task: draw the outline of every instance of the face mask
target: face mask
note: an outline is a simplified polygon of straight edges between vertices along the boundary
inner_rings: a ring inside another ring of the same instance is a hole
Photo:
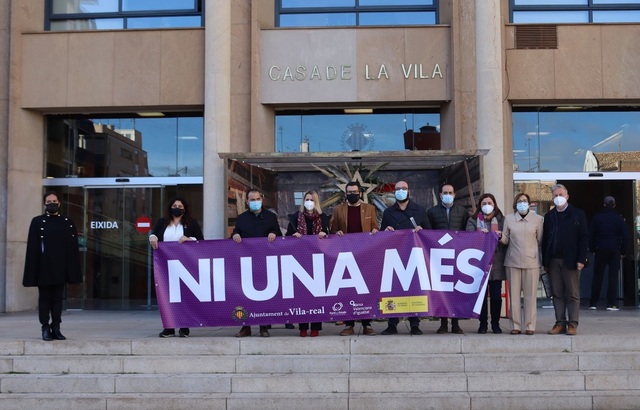
[[[408,191],[406,190],[396,190],[395,193],[395,197],[398,202],[403,202],[407,200],[408,195]]]
[[[249,203],[249,209],[253,212],[259,211],[262,207],[262,201],[252,201],[250,202]]]
[[[360,199],[360,195],[358,194],[347,194],[346,197],[348,202],[352,204],[357,204]]]
[[[492,213],[494,209],[494,208],[492,205],[486,204],[482,206],[481,209],[483,213],[483,214],[488,215]]]
[[[310,200],[308,200],[304,202],[304,207],[309,211],[313,210],[315,206],[315,205],[314,201]]]
[[[556,206],[560,207],[564,206],[567,202],[566,198],[561,196],[557,196],[559,197],[555,197],[553,201]]]
[[[47,213],[54,214],[58,212],[59,210],[59,204],[57,203],[48,203],[50,204],[46,204],[45,207]]]
[[[519,213],[523,215],[525,215],[529,210],[529,204],[525,202],[517,203],[516,208]]]
[[[454,199],[453,195],[447,194],[443,195],[442,196],[442,203],[446,205],[449,205],[453,203]]]
[[[178,208],[171,208],[171,214],[175,217],[179,217],[183,215],[185,211],[184,209]]]

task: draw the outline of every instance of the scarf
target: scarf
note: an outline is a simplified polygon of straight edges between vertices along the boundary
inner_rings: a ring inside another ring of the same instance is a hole
[[[311,214],[304,212],[299,212],[297,223],[297,232],[303,235],[307,235],[307,220],[313,220],[312,230],[311,234],[315,235],[319,234],[322,230],[322,221],[319,213],[314,210]]]
[[[494,217],[492,218],[487,222],[483,213],[479,211],[477,218],[476,230],[481,231],[482,229],[486,229],[490,231],[497,231],[499,228],[498,220]],[[494,221],[495,219],[495,223],[491,223]]]

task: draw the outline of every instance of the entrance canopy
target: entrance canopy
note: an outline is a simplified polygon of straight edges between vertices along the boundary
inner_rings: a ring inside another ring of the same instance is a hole
[[[314,152],[310,153],[302,152],[238,153],[219,153],[220,159],[235,160],[242,163],[276,172],[294,172],[309,171],[313,165],[320,167],[329,165],[340,166],[346,163],[356,163],[365,166],[373,166],[383,163],[387,164],[385,169],[397,171],[402,170],[439,170],[486,154],[489,150],[447,151],[423,150],[419,151],[382,151],[352,152]]]

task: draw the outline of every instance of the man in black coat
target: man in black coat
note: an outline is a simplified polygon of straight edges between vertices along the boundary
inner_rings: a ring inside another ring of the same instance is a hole
[[[395,193],[396,203],[384,210],[381,225],[381,230],[390,231],[394,231],[400,229],[411,229],[417,232],[427,226],[426,219],[426,209],[409,198],[410,190],[407,182],[403,181],[398,181],[395,185]],[[421,335],[422,331],[419,328],[420,318],[416,316],[408,318],[410,326],[410,335]],[[397,326],[399,323],[399,318],[390,318],[388,321],[388,326],[381,334],[386,335],[397,334]]]
[[[41,324],[42,338],[46,341],[67,339],[61,334],[60,329],[65,283],[82,283],[82,274],[80,269],[78,243],[76,226],[70,218],[62,216],[59,212],[60,204],[57,193],[49,191],[44,196],[45,213],[32,219],[28,234],[23,281],[23,287],[38,287],[39,293],[38,303],[39,319]]]
[[[455,196],[455,192],[454,187],[450,184],[446,184],[442,186],[440,196],[440,203],[427,211],[426,229],[435,229],[465,231],[469,213],[465,207],[454,204]],[[451,318],[451,333],[462,334],[463,332],[459,325],[458,318]],[[439,334],[443,334],[448,332],[448,318],[441,318],[441,325],[436,332]]]
[[[274,241],[276,237],[281,235],[281,233],[276,214],[263,208],[263,195],[256,189],[250,189],[247,193],[247,204],[249,209],[238,216],[231,237],[236,243],[241,243],[243,238],[267,237],[269,242]],[[243,326],[239,332],[235,334],[235,337],[244,337],[251,336],[251,326]],[[260,325],[260,337],[269,337],[268,325]]]
[[[629,243],[627,230],[623,217],[614,210],[616,205],[615,198],[607,195],[604,199],[604,208],[593,217],[590,227],[590,248],[595,254],[590,303],[590,309],[595,310],[600,294],[605,268],[608,267],[607,311],[614,311],[619,310],[615,302],[616,292],[618,288],[618,272],[620,268],[620,258],[626,254]]]
[[[577,334],[580,304],[580,272],[584,267],[587,261],[588,239],[588,228],[585,213],[580,209],[568,203],[569,195],[565,186],[559,184],[552,186],[552,196],[555,207],[544,215],[542,251],[544,269],[549,274],[552,285],[552,291],[556,322],[548,334],[556,334],[565,333],[569,335]]]

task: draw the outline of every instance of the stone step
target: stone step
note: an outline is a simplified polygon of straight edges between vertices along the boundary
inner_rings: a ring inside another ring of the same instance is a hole
[[[579,410],[606,409],[637,409],[640,401],[640,390],[621,392],[597,391],[567,392],[558,391],[551,394],[540,394],[540,392],[514,392],[433,393],[429,392],[411,393],[335,393],[327,394],[295,393],[283,394],[279,393],[179,394],[162,393],[150,394],[115,394],[107,396],[100,394],[22,394],[0,395],[0,409],[21,409],[56,410],[62,408],[72,410],[143,410],[147,409],[160,410],[173,410],[179,408],[195,410],[298,410],[302,408],[330,410],[387,410],[391,408],[402,410],[425,409],[485,410],[540,409],[575,409]]]

